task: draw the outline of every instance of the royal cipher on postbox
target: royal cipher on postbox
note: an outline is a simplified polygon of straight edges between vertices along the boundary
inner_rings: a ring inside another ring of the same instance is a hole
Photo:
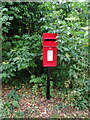
[[[57,66],[57,41],[56,43],[57,37],[56,39],[57,35],[56,33],[43,33],[42,37],[43,45],[43,66],[46,67],[53,67]]]

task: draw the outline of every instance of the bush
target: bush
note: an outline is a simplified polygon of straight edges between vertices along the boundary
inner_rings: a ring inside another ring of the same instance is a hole
[[[15,80],[20,82],[22,81],[26,81],[26,84],[30,79],[30,83],[33,84],[33,92],[37,90],[39,88],[37,87],[42,87],[42,91],[46,90],[45,89],[46,78],[45,73],[46,68],[43,68],[42,63],[42,59],[41,55],[42,51],[42,33],[48,32],[53,33],[57,33],[58,35],[58,47],[57,45],[58,51],[58,64],[55,71],[53,73],[51,78],[53,82],[53,86],[55,84],[61,94],[65,94],[66,97],[70,103],[80,108],[86,108],[87,106],[88,96],[87,91],[88,93],[88,77],[89,79],[88,70],[88,31],[87,27],[88,23],[88,7],[85,7],[89,4],[86,2],[67,2],[60,4],[56,2],[46,3],[19,3],[9,2],[7,3],[3,2],[2,5],[3,14],[2,18],[3,26],[2,24],[3,44],[3,64],[2,69],[3,67],[3,72],[2,79],[3,83],[14,83]],[[73,95],[73,97],[71,97],[72,95],[72,91],[77,91],[78,94]],[[79,98],[76,97],[79,96]]]

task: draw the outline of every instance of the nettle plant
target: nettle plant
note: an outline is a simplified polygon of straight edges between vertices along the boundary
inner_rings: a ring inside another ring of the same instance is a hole
[[[29,83],[32,84],[32,92],[34,93],[38,92],[37,91],[39,87],[41,91],[44,96],[46,92],[46,78],[47,78],[45,74],[41,75],[43,76],[37,77],[34,75],[32,75]]]

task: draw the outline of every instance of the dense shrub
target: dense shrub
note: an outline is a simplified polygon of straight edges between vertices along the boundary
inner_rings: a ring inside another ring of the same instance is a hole
[[[2,24],[3,46],[3,80],[2,78],[3,83],[7,83],[11,82],[13,83],[17,79],[19,83],[24,79],[28,79],[25,81],[31,83],[33,82],[35,83],[33,87],[33,91],[39,87],[40,86],[45,86],[45,82],[44,79],[46,79],[46,68],[43,68],[42,63],[42,56],[41,58],[42,50],[42,32],[58,33],[58,64],[53,73],[52,74],[51,78],[55,88],[57,87],[59,91],[59,94],[61,94],[63,99],[66,99],[66,101],[69,101],[72,106],[76,106],[80,108],[86,108],[88,105],[88,51],[88,31],[87,27],[88,23],[88,7],[85,7],[89,4],[86,2],[67,2],[60,4],[56,2],[46,3],[48,2],[42,3],[20,3],[16,2],[16,3],[11,2],[5,3],[5,1],[2,5],[3,16],[2,17],[3,24]]]

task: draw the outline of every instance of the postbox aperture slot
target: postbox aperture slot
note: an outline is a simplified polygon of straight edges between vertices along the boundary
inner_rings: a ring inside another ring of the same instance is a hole
[[[43,41],[56,41],[56,39],[46,39]]]

